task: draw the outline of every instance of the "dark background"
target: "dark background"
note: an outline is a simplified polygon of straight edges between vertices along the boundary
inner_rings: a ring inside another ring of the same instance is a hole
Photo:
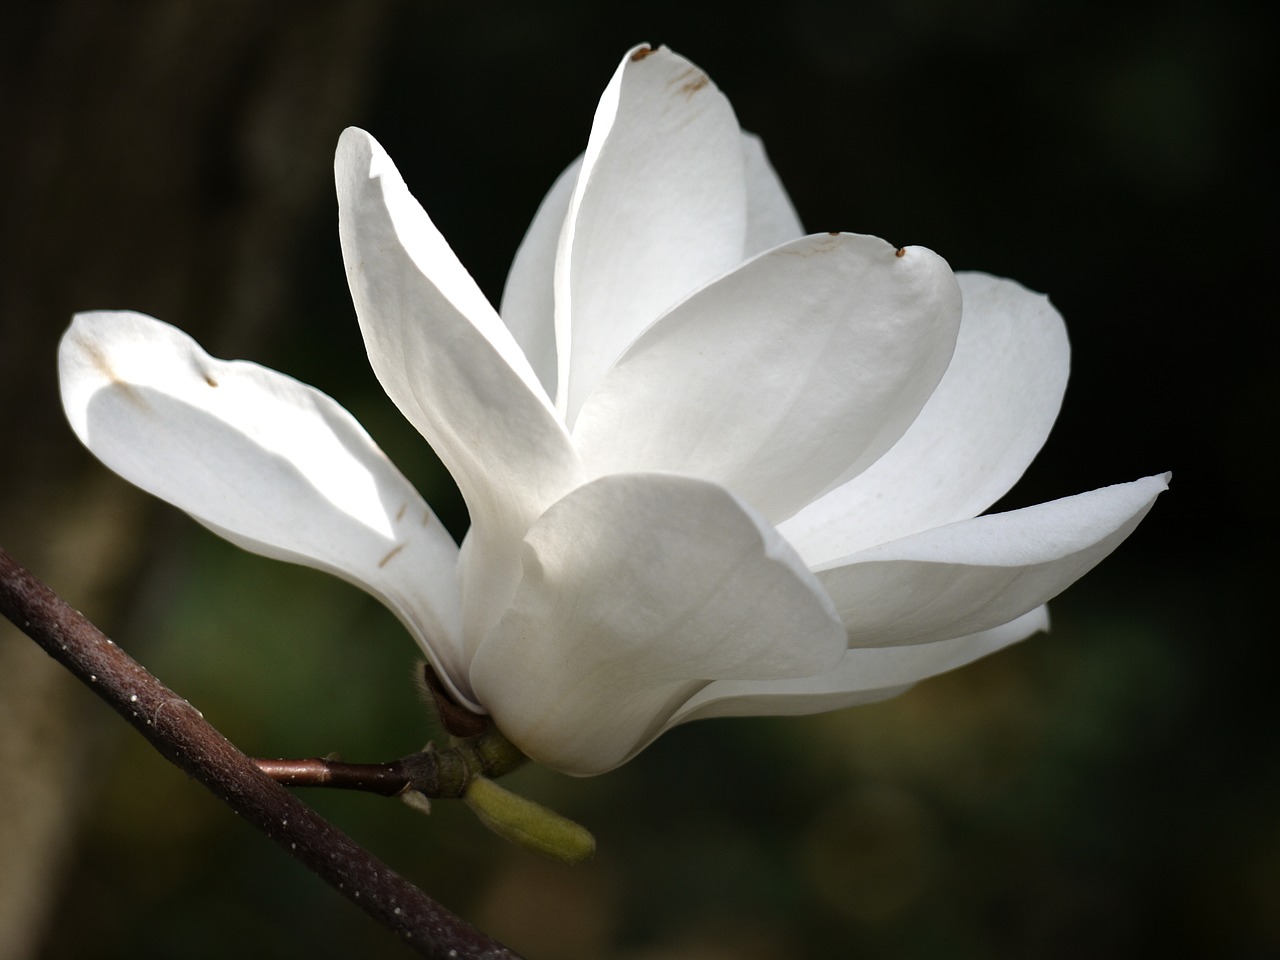
[[[666,43],[706,69],[768,149],[809,230],[853,230],[935,248],[958,269],[981,268],[1047,292],[1066,317],[1074,348],[1072,383],[1053,438],[1006,505],[1017,506],[1171,469],[1174,483],[1130,542],[1053,606],[1054,631],[883,705],[810,719],[706,722],[673,732],[620,771],[584,782],[530,769],[512,783],[594,828],[602,851],[589,866],[562,868],[506,846],[446,802],[429,819],[379,797],[314,795],[320,810],[447,905],[531,957],[648,959],[1280,956],[1280,836],[1273,628],[1263,626],[1277,516],[1262,453],[1275,445],[1274,262],[1272,34],[1244,3],[1075,3],[1023,0],[647,4],[642,10],[580,2],[452,4],[399,0],[62,3],[11,5],[0,45],[0,250],[0,543],[45,577],[250,753],[390,759],[433,736],[410,684],[414,645],[377,604],[327,577],[242,554],[107,474],[72,438],[57,401],[53,350],[75,309],[138,308],[192,331],[215,355],[256,359],[323,388],[351,409],[459,533],[466,521],[447,477],[379,390],[364,359],[338,252],[331,160],[340,129],[354,123],[377,135],[479,284],[496,300],[514,249],[551,179],[584,147],[596,100],[624,51],[636,42]],[[27,957],[403,956],[405,950],[162,760],[6,624],[0,636],[0,956]]]

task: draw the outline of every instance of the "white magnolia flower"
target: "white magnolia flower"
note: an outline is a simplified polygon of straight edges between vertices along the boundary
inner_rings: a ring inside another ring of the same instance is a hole
[[[935,253],[854,234],[805,234],[757,139],[740,131],[727,100],[699,69],[668,50],[639,48],[625,57],[601,99],[585,154],[551,187],[514,259],[500,312],[491,306],[368,133],[347,129],[335,157],[341,238],[352,295],[371,363],[388,394],[446,464],[467,501],[473,525],[459,550],[428,507],[347,412],[319,391],[249,362],[215,360],[178,329],[132,312],[79,314],[59,349],[64,407],[77,434],[106,465],[247,550],[327,570],[368,590],[398,615],[461,704],[492,715],[500,729],[532,758],[573,774],[597,774],[624,762],[672,725],[710,716],[811,713],[882,699],[1047,627],[1044,604],[1118,546],[1167,484],[1161,475],[999,515],[979,516],[1016,481],[1048,435],[1067,381],[1068,346],[1061,319],[1044,297],[983,273],[955,275]]]

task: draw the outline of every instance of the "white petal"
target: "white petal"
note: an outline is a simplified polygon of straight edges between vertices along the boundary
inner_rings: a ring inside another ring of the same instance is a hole
[[[743,133],[743,144],[748,207],[744,258],[749,258],[781,244],[795,240],[804,235],[800,220],[781,182],[768,159],[762,141],[755,135]]]
[[[211,358],[185,333],[149,317],[124,311],[79,314],[59,345],[59,366],[63,404],[74,431],[102,462],[129,481],[189,513],[194,518],[246,550],[324,570],[348,580],[379,598],[401,618],[447,682],[455,684],[462,679],[460,602],[456,576],[457,547],[426,504],[356,421],[330,397],[282,374],[245,361],[227,362]]]
[[[625,57],[600,101],[567,219],[557,267],[556,318],[560,381],[557,404],[569,424],[603,372],[636,336],[673,303],[742,260],[746,223],[746,193],[742,136],[727,100],[701,70],[669,50],[640,48]]]
[[[923,247],[898,250],[876,237],[823,233],[775,248],[703,288],[648,329],[611,369],[584,406],[573,432],[589,471],[596,474],[642,470],[662,470],[703,477],[726,486],[776,522],[875,461],[911,424],[943,375],[952,353],[961,311],[959,288],[945,261]]]
[[[822,497],[779,526],[812,567],[866,547],[981,513],[1011,488],[1040,449],[1058,413],[1067,380],[1070,350],[1062,318],[1045,297],[1031,292],[1012,281],[974,273],[957,274],[963,297],[963,313],[954,356],[938,387],[918,417],[893,448],[860,475]]]
[[[577,459],[568,435],[517,343],[407,188],[386,153],[367,133],[351,127],[341,137],[335,162],[342,244],[350,287],[371,363],[383,387],[438,454],[460,487],[478,535],[464,565],[465,632],[469,638],[480,639],[505,604],[518,576],[518,544],[529,524],[576,482]]]
[[[582,162],[581,155],[561,173],[543,200],[518,249],[507,277],[499,312],[549,395],[556,395],[557,371],[554,314],[554,277],[557,249]],[[792,203],[768,159],[759,136],[742,133],[747,193],[747,220],[744,259],[800,237],[804,232]]]
[[[836,664],[845,648],[845,633],[827,597],[777,533],[722,488],[700,481],[664,475],[616,475],[591,482],[555,505],[532,527],[526,540],[523,577],[510,610],[479,649],[472,664],[472,682],[478,698],[491,711],[500,729],[532,758],[572,774],[597,774],[620,764],[650,740],[679,706],[708,680],[727,677],[756,679],[811,675]]]
[[[500,307],[501,316],[531,364],[548,396],[554,396],[557,382],[554,279],[557,248],[582,161],[580,156],[559,176],[542,202],[517,251],[508,275]]]
[[[1100,561],[1128,536],[1168,484],[1167,474],[1121,484],[1019,510],[957,522],[871,548],[815,571],[835,602],[848,629],[850,647],[925,643],[983,631],[1010,621],[1056,596]]]
[[[810,678],[759,681],[717,680],[694,695],[672,719],[670,726],[695,720],[715,717],[804,715],[835,710],[883,700],[902,693],[921,680],[960,667],[1048,628],[1047,608],[1041,606],[1006,624],[975,634],[929,643],[881,648],[855,648],[847,650],[840,663],[831,670]]]

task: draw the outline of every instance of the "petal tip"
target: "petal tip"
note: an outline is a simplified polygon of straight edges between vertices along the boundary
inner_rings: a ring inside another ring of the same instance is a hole
[[[335,153],[335,170],[340,182],[344,175],[375,177],[379,172],[377,168],[386,155],[378,142],[371,134],[359,127],[349,126],[340,135]]]

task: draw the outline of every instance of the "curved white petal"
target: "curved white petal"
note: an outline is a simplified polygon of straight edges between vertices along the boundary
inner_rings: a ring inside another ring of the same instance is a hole
[[[826,234],[802,238],[769,251],[701,289],[651,326],[620,358],[582,408],[573,433],[591,474],[658,469],[707,478],[728,488],[776,522],[878,459],[906,431],[934,390],[951,357],[961,314],[960,289],[943,259],[920,247],[897,250],[878,238],[847,234]]]
[[[603,372],[637,335],[673,303],[742,260],[746,223],[746,192],[741,132],[727,100],[700,69],[666,49],[637,48],[624,58],[600,101],[562,236],[556,278],[556,320],[560,383],[556,402],[569,424]]]
[[[354,419],[328,395],[254,363],[212,359],[185,332],[131,311],[78,314],[59,346],[59,367],[63,405],[75,433],[103,463],[132,483],[182,509],[203,524],[247,550],[331,572],[376,595],[400,617],[446,681],[455,686],[464,676],[455,544],[429,508]]]
[[[532,366],[548,397],[555,395],[557,382],[554,279],[557,249],[582,162],[580,156],[560,174],[540,205],[517,251],[507,277],[500,308],[501,316]]]
[[[960,521],[865,550],[814,571],[839,608],[849,633],[850,647],[871,647],[925,643],[983,631],[1012,620],[1063,591],[1119,545],[1128,536],[1168,484],[1168,475],[1159,475],[1018,510]]]
[[[556,394],[557,374],[554,311],[554,273],[558,245],[582,163],[581,155],[557,177],[538,209],[514,257],[503,292],[500,313],[550,397]],[[746,239],[742,260],[803,236],[800,220],[757,135],[742,133],[747,206]]]
[[[800,238],[804,233],[800,220],[786,191],[769,161],[761,139],[753,134],[743,133],[744,161],[748,207],[744,260],[777,246]]]
[[[366,132],[350,127],[341,136],[335,162],[342,246],[352,296],[373,369],[390,397],[432,446],[455,479],[467,503],[477,536],[464,565],[465,633],[474,640],[481,638],[506,602],[518,576],[518,543],[530,523],[575,483],[578,461],[566,431],[517,343],[407,188],[388,156]]]
[[[673,717],[668,727],[694,720],[717,717],[805,715],[842,709],[886,699],[906,691],[917,682],[964,665],[1049,628],[1047,608],[1042,605],[1008,623],[974,634],[929,643],[890,647],[850,648],[835,668],[810,678],[757,681],[739,680],[719,680],[707,685],[690,699]]]
[[[886,541],[981,513],[1012,487],[1042,446],[1059,411],[1068,376],[1070,350],[1062,319],[1046,298],[1008,280],[977,273],[957,273],[963,297],[963,313],[953,360],[918,418],[886,454],[858,476],[819,499],[779,526],[811,567]]]
[[[828,599],[791,549],[773,529],[721,487],[702,481],[665,475],[614,475],[586,484],[555,505],[529,530],[523,561],[523,577],[510,609],[476,653],[471,667],[473,688],[506,736],[533,758],[572,774],[601,773],[625,761],[653,737],[677,708],[708,680],[726,677],[759,679],[811,675],[835,665],[845,648],[845,633]]]

